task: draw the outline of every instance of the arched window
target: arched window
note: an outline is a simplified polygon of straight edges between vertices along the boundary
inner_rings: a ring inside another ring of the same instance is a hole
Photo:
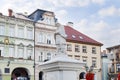
[[[79,79],[85,79],[85,72],[81,72],[79,76]]]
[[[39,73],[39,80],[43,80],[43,72],[41,70]]]

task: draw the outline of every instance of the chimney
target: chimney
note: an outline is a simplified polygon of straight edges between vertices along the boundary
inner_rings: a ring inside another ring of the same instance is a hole
[[[67,26],[73,27],[73,22],[69,22],[68,21]]]
[[[12,11],[13,13],[12,9],[8,9],[9,16],[12,16]]]

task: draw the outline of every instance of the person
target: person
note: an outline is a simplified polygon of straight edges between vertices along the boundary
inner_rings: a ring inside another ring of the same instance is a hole
[[[57,29],[55,33],[55,41],[57,48],[58,55],[59,54],[66,54],[66,38],[67,36],[65,32],[64,26],[58,23],[56,25]]]

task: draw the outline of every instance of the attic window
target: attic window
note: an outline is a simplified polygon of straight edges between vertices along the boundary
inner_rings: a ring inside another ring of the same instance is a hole
[[[75,35],[72,35],[72,38],[75,38]]]
[[[78,37],[81,39],[83,39],[83,37],[81,36]]]

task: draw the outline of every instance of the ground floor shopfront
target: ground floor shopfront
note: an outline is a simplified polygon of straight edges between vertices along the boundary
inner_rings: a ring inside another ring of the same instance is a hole
[[[26,80],[34,80],[34,72],[33,61],[23,60],[16,60],[12,61],[6,60],[0,60],[0,80],[13,80],[17,79]]]

